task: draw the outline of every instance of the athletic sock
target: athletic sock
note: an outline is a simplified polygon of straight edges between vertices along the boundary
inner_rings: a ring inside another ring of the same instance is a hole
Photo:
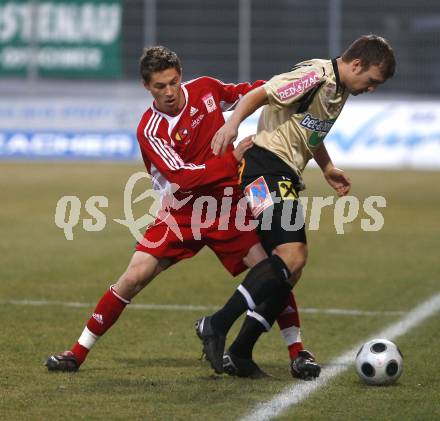
[[[111,286],[98,303],[92,315],[77,342],[73,345],[71,349],[79,365],[83,363],[86,358],[88,353],[98,340],[116,321],[126,306],[130,301],[123,298],[115,292],[113,286]]]
[[[291,360],[294,360],[298,355],[299,351],[304,350],[304,347],[302,342],[296,342],[288,346],[289,355]]]
[[[277,321],[282,334],[288,347],[289,355],[291,359],[295,359],[299,351],[304,349],[301,338],[299,313],[295,298],[293,293],[289,293],[286,303],[286,307],[278,317]]]
[[[263,301],[275,294],[277,294],[280,289],[291,288],[290,284],[287,281],[290,275],[288,269],[282,260],[276,255],[272,255],[271,257],[264,260],[253,267],[248,273],[246,277],[222,309],[213,314],[211,321],[213,327],[221,333],[226,334],[236,319],[248,309],[252,310]]]
[[[276,318],[285,307],[287,295],[289,294],[291,289],[290,284],[284,283],[277,292],[257,306],[254,311],[247,311],[247,316],[237,337],[230,348],[232,353],[242,358],[252,358],[253,349],[258,339],[261,335],[263,333],[270,330]]]
[[[255,318],[247,315],[242,326],[240,331],[237,337],[231,345],[229,350],[235,355],[241,358],[252,359],[252,353],[254,344],[256,343],[261,334],[265,332],[266,328]]]

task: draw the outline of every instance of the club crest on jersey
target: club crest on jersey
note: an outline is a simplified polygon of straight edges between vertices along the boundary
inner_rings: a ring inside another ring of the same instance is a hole
[[[209,114],[217,109],[217,107],[213,97],[212,93],[208,93],[210,94],[205,95],[202,99],[205,105],[208,112]]]
[[[185,140],[188,134],[188,130],[184,128],[180,129],[179,129],[176,134],[175,137],[176,140],[179,141]]]
[[[244,192],[245,195],[251,208],[252,214],[256,218],[266,209],[274,203],[268,187],[263,176],[261,176],[245,187]]]

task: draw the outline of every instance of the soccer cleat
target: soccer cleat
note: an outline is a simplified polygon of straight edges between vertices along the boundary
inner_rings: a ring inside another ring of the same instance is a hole
[[[306,350],[302,350],[298,352],[298,356],[291,361],[290,369],[291,367],[291,373],[294,378],[305,380],[312,380],[318,377],[322,368],[315,362],[315,358],[312,353]]]
[[[79,367],[76,359],[74,355],[71,351],[65,351],[58,355],[53,355],[49,356],[45,364],[49,371],[72,372],[78,371]]]
[[[223,371],[229,375],[254,379],[258,379],[270,377],[269,375],[262,370],[260,368],[252,359],[246,359],[238,357],[232,354],[229,349],[223,356]]]
[[[203,344],[203,351],[215,372],[220,375],[223,371],[223,355],[226,337],[214,329],[211,323],[211,316],[205,316],[195,322],[195,328],[197,336],[199,337]]]

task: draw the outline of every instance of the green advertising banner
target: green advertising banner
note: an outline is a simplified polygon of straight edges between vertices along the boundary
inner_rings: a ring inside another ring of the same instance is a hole
[[[122,12],[121,0],[21,0],[10,1],[0,0],[0,75],[19,76],[26,76],[32,65],[39,76],[55,77],[117,77],[121,75],[120,47]]]

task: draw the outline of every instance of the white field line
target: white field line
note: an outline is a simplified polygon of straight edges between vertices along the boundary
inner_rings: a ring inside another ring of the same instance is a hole
[[[283,389],[280,393],[276,395],[269,401],[260,403],[247,415],[240,421],[266,421],[278,416],[286,410],[302,402],[319,389],[327,384],[330,380],[348,369],[355,360],[355,356],[362,344],[368,340],[375,338],[385,338],[390,340],[394,340],[408,332],[436,313],[440,311],[440,294],[436,294],[416,307],[399,320],[383,330],[370,336],[326,365],[323,369],[319,378],[314,381],[296,383]]]
[[[406,314],[404,311],[367,311],[351,309],[338,309],[300,308],[300,313],[323,314],[343,315],[352,316],[394,316]],[[154,310],[177,311],[213,311],[218,309],[218,306],[185,305],[171,304],[131,304],[127,307],[136,310]],[[23,306],[58,306],[74,308],[93,308],[97,303],[68,302],[60,301],[38,300],[0,300],[0,304],[5,304]]]

